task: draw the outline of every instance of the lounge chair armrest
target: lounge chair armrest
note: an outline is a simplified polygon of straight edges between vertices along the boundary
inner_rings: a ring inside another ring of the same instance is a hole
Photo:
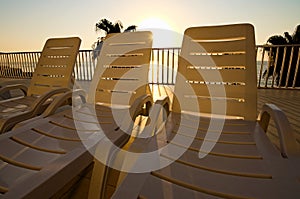
[[[156,100],[155,103],[157,105],[159,105],[164,108],[167,113],[168,116],[170,112],[170,105],[171,107],[170,98],[167,96],[163,96],[165,97]]]
[[[21,90],[23,93],[25,97],[27,94],[27,90],[29,89],[25,86],[21,84],[14,84],[12,85],[7,85],[1,88],[0,89],[0,96],[5,93],[12,90]]]
[[[141,114],[144,115],[148,115],[148,113],[153,103],[153,100],[151,95],[150,94],[146,94],[136,99],[133,103],[130,109],[131,117],[131,118],[135,118],[139,115]]]
[[[70,91],[70,89],[68,88],[59,88],[57,89],[51,90],[49,91],[37,98],[33,104],[32,108],[33,112],[33,115],[36,115],[39,110],[38,106],[39,108],[42,105],[48,100],[54,96],[60,94]]]
[[[54,100],[47,108],[42,114],[42,117],[47,117],[55,113],[56,110],[60,107],[65,104],[66,101],[72,100],[73,97],[80,97],[80,98],[83,103],[86,103],[86,95],[85,91],[81,89],[76,89],[78,90],[70,91],[69,91],[56,97]]]
[[[169,109],[170,105],[170,100],[168,96],[167,96],[162,99],[156,100],[154,104],[151,108],[148,119],[147,120],[146,126],[142,133],[138,136],[145,138],[153,136],[158,129],[159,128],[160,128],[162,123],[166,121],[170,111]]]
[[[291,127],[287,117],[286,116],[283,111],[273,104],[265,104],[262,108],[258,118],[260,126],[262,127],[265,132],[267,132],[267,130],[269,123],[271,117],[274,121],[277,129],[280,143],[280,148],[282,156],[287,158],[294,157],[300,157],[300,152],[299,145],[296,141],[292,127]]]

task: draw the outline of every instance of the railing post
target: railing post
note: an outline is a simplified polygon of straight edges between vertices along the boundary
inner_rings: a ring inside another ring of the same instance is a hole
[[[164,62],[166,61],[164,59],[165,55],[164,57],[165,51],[164,49],[160,50],[162,51],[162,63],[161,61],[162,68],[161,79],[161,83],[164,84],[165,83],[164,79],[165,75],[164,77],[165,66]]]
[[[159,53],[159,49],[157,49],[157,78],[155,79],[157,79],[156,83],[159,84],[160,83],[159,80],[159,56],[160,58]]]
[[[298,47],[298,54],[296,66],[295,71],[293,82],[292,88],[295,88],[297,78],[299,65],[300,59],[300,47]]]
[[[288,87],[289,86],[288,82],[289,83],[291,68],[293,59],[294,47],[292,47],[290,56],[289,60],[290,58],[289,63],[288,70],[286,78],[285,87]]]
[[[279,47],[276,47],[276,56],[274,62],[274,67],[273,71],[272,80],[271,86],[273,89],[274,85],[275,79],[277,67],[279,51]]]
[[[170,60],[169,53],[170,53],[168,48],[167,53],[167,72],[166,70],[167,74],[167,84],[169,84],[169,58]]]
[[[262,57],[261,62],[261,66],[259,71],[259,75],[258,86],[257,84],[258,88],[260,88],[262,76],[262,72],[264,63],[265,47],[263,47]],[[258,53],[258,50],[257,51]]]
[[[283,58],[282,60],[280,73],[279,84],[278,86],[280,87],[284,87],[282,85],[282,77],[284,69],[284,66],[286,54],[286,49],[288,48],[284,47],[284,51]]]
[[[172,84],[175,84],[175,81],[174,78],[175,80],[174,75],[175,77],[174,71],[175,67],[174,69],[175,61],[175,51],[173,48],[172,53],[172,75],[171,73],[172,80]]]
[[[154,83],[154,73],[155,75],[154,68],[154,53],[155,55],[154,50],[153,48],[151,51],[151,59],[150,63],[151,73],[151,80],[149,80],[149,83]]]
[[[8,71],[8,73],[4,73],[5,77],[10,75],[7,74],[9,73],[11,66],[10,65],[9,54],[6,54],[7,65],[7,69],[6,67],[5,71]]]

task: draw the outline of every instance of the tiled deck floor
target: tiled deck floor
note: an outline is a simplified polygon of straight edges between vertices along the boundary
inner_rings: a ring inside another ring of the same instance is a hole
[[[258,110],[262,107],[264,103],[272,103],[276,105],[285,112],[291,125],[294,130],[297,141],[300,143],[300,90],[290,90],[268,89],[258,89]],[[271,130],[275,128],[274,123],[271,122],[270,127],[270,133],[271,131],[274,137],[274,130]]]
[[[258,100],[257,115],[265,103],[271,103],[277,105],[281,109],[282,109],[287,116],[289,121],[291,125],[294,130],[296,138],[300,145],[300,90],[294,90],[274,89],[258,89],[258,94],[257,98]],[[154,97],[166,95],[170,95],[170,90],[173,90],[173,86],[165,86],[163,87],[151,86],[151,88],[154,92]],[[278,145],[276,131],[274,121],[270,121],[270,126],[268,130],[268,134],[271,139],[274,140],[275,144]]]

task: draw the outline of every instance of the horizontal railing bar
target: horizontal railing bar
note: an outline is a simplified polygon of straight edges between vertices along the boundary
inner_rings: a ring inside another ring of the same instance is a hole
[[[273,45],[266,44],[262,45],[256,45],[257,48],[261,48],[272,47],[300,47],[300,44],[292,44],[278,45]]]

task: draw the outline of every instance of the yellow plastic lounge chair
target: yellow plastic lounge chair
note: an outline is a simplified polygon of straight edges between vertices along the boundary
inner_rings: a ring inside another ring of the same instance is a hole
[[[257,120],[256,93],[256,73],[254,27],[249,24],[230,25],[188,28],[185,32],[176,82],[172,110],[169,116],[164,129],[156,131],[151,138],[137,139],[131,146],[131,151],[141,153],[145,156],[151,152],[157,151],[157,157],[146,163],[156,162],[152,170],[143,173],[133,174],[147,165],[138,162],[144,157],[136,158],[136,164],[132,164],[132,172],[119,181],[118,187],[112,198],[296,198],[300,198],[299,180],[300,174],[299,147],[296,142],[292,130],[284,113],[274,105],[265,104]],[[265,134],[270,118],[274,118],[280,141],[280,149],[276,148]],[[151,122],[156,114],[150,112]],[[144,134],[152,135],[153,128]]]
[[[121,33],[114,35],[104,41],[102,50],[99,56],[95,72],[86,103],[74,105],[72,109],[68,109],[66,105],[57,110],[64,101],[72,97],[72,91],[56,97],[41,116],[33,118],[18,125],[16,129],[0,136],[0,198],[45,198],[66,196],[75,192],[73,184],[77,184],[78,180],[83,178],[81,174],[93,165],[94,158],[91,153],[97,142],[106,142],[109,138],[111,142],[120,147],[128,140],[130,131],[135,117],[146,110],[144,104],[152,103],[152,99],[145,81],[147,82],[152,42],[152,33],[147,31]],[[81,91],[75,90],[73,96],[84,96]],[[117,117],[125,119],[124,126],[115,119]],[[117,87],[120,82],[124,89]],[[142,85],[138,87],[128,85]],[[103,147],[104,151],[109,149]],[[116,102],[113,97],[117,97]]]
[[[41,113],[51,101],[51,98],[55,95],[68,91],[72,85],[72,75],[79,48],[81,42],[80,38],[75,37],[73,38],[56,38],[48,39],[44,47],[27,91],[27,88],[23,85],[11,85],[1,88],[0,92],[6,92],[13,89],[21,89],[26,95],[20,98],[0,101],[0,134],[9,130],[17,123],[35,116]]]

